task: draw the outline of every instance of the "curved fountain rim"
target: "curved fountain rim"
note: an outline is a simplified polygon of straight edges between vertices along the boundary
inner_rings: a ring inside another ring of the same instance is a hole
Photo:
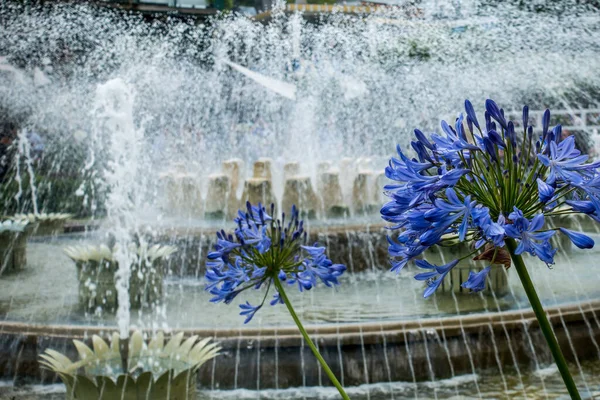
[[[426,330],[436,330],[441,329],[447,332],[455,331],[459,334],[466,330],[476,329],[482,326],[505,328],[536,325],[537,321],[532,310],[528,309],[520,309],[497,312],[486,312],[463,315],[399,321],[342,323],[338,324],[307,325],[306,329],[311,334],[322,338],[374,334],[410,333]],[[0,321],[0,335],[9,334],[26,336],[31,335],[60,338],[86,338],[92,335],[105,336],[107,332],[116,331],[116,326],[71,325],[57,324],[48,325],[10,321]],[[235,338],[256,339],[264,339],[270,337],[293,339],[301,339],[296,327],[290,326],[277,327],[271,326],[262,328],[173,328],[172,332],[183,332],[186,336],[190,335],[209,336],[221,339]],[[546,312],[552,323],[578,321],[586,318],[585,314],[590,314],[595,318],[596,312],[600,312],[600,299],[580,302],[566,303],[562,305],[547,307]],[[143,332],[152,332],[152,329],[139,329]]]

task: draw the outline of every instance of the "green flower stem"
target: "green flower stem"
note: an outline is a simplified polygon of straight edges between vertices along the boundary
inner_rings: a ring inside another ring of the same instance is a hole
[[[294,310],[290,302],[278,277],[276,276],[273,280],[279,294],[299,329],[302,335],[323,368],[331,381],[338,390],[344,400],[350,400],[349,396],[347,395],[342,386],[323,358],[310,338]]]
[[[521,255],[516,255],[515,252],[517,245],[514,239],[508,237],[506,244],[518,274],[537,319],[541,329],[549,346],[554,359],[565,384],[572,399],[580,400],[581,398],[572,376],[569,371],[568,367],[559,345],[534,287]]]

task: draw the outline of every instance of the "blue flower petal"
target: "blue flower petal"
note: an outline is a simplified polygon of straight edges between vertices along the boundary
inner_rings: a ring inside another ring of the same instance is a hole
[[[504,129],[507,129],[507,124],[503,114],[501,110],[498,106],[493,100],[489,99],[487,99],[485,103],[486,109],[492,118],[496,120]]]
[[[595,243],[593,239],[586,235],[582,233],[573,231],[565,228],[560,228],[561,232],[567,235],[574,245],[575,244],[578,248],[584,249],[588,249],[593,248]]]
[[[537,177],[537,181],[539,197],[540,201],[545,203],[552,199],[554,195],[555,190],[553,187],[549,185],[545,182],[538,178]]]
[[[246,318],[244,322],[244,324],[246,324],[253,318],[256,313],[262,306],[263,305],[256,306],[252,306],[247,300],[245,304],[240,304],[239,306],[241,310],[242,310],[239,315],[246,316]]]
[[[479,292],[485,289],[485,285],[486,279],[491,269],[491,265],[479,272],[475,272],[471,271],[468,278],[466,282],[462,283],[461,286],[466,289],[469,289],[474,292]]]
[[[596,209],[592,201],[582,201],[568,200],[565,202],[569,205],[576,211],[587,214],[591,214],[595,212],[597,210]]]
[[[465,100],[465,110],[468,116],[475,126],[480,129],[480,127],[473,107],[470,101],[469,100]]]

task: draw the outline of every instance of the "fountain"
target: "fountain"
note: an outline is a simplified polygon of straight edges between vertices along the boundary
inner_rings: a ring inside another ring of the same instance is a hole
[[[65,252],[77,267],[77,276],[79,283],[79,302],[83,309],[101,312],[105,311],[114,312],[118,306],[117,290],[115,278],[120,266],[115,259],[115,249],[103,245],[98,246],[65,247]],[[130,266],[131,274],[129,278],[129,303],[132,309],[152,305],[161,301],[163,293],[164,267],[164,260],[176,251],[174,247],[155,245],[149,248],[145,245],[138,246],[132,245],[129,251],[137,256]]]
[[[143,397],[150,400],[171,399],[196,400],[196,391],[197,371],[200,366],[218,355],[220,349],[216,343],[209,343],[210,339],[198,340],[198,336],[193,336],[182,342],[183,334],[174,335],[165,346],[164,336],[160,333],[148,343],[145,343],[141,332],[135,331],[127,345],[129,349],[128,370],[138,370],[137,374],[123,375],[120,354],[120,339],[118,333],[113,335],[110,346],[97,335],[92,338],[93,350],[81,341],[76,340],[72,341],[79,354],[80,360],[72,363],[68,358],[49,348],[42,356],[41,364],[49,370],[59,374],[67,389],[67,398],[91,398],[106,399]]]
[[[26,231],[30,226],[28,221],[18,220],[17,221],[9,220],[0,223],[0,254],[2,258],[2,271],[19,270],[25,267],[27,263],[26,253],[27,237],[30,232]]]
[[[56,374],[40,368],[38,357],[51,347],[75,360],[74,339],[91,344],[93,336],[118,331],[123,341],[134,328],[150,336],[161,330],[213,338],[220,343],[222,355],[199,368],[198,390],[201,398],[336,398],[336,393],[282,306],[269,307],[244,326],[235,307],[209,303],[203,280],[206,258],[220,231],[246,201],[271,203],[284,212],[294,203],[303,209],[309,241],[325,243],[332,258],[348,267],[337,290],[290,295],[314,342],[353,399],[480,397],[546,397],[563,389],[514,271],[497,268],[486,292],[470,295],[458,285],[470,273],[487,265],[476,260],[456,272],[433,298],[422,300],[423,283],[388,271],[386,228],[378,214],[387,180],[382,173],[394,143],[410,153],[409,135],[416,126],[433,130],[469,97],[476,105],[489,96],[516,110],[528,102],[536,131],[540,129],[539,111],[550,105],[572,132],[599,133],[598,9],[572,3],[560,17],[550,10],[535,12],[514,6],[463,1],[448,7],[426,0],[418,17],[388,8],[362,16],[335,12],[323,21],[308,24],[300,15],[274,11],[265,25],[233,14],[201,24],[175,20],[149,22],[136,15],[72,4],[35,6],[27,10],[9,1],[0,11],[0,68],[0,98],[3,160],[1,205],[4,215],[69,213],[72,219],[50,235],[30,236],[13,248],[22,255],[19,269],[0,268],[0,397],[64,398]],[[562,247],[555,268],[549,271],[543,263],[528,259],[550,320],[584,394],[594,395],[600,381],[600,294],[594,269],[595,252]],[[64,253],[64,248],[98,248],[110,239],[111,298],[93,296],[93,307],[81,307],[81,296],[90,301],[99,281],[91,271],[80,286],[83,270]],[[177,248],[168,259],[161,260],[149,288],[157,297],[131,296],[139,247]],[[573,219],[570,226],[600,239],[598,228],[587,220]],[[38,155],[25,132],[36,132],[44,139],[44,151]],[[443,263],[455,255],[444,248],[426,255]],[[34,84],[34,69],[48,78],[44,85]],[[10,139],[5,121],[22,133]],[[4,246],[2,266],[14,260]],[[576,114],[582,123],[567,120]]]

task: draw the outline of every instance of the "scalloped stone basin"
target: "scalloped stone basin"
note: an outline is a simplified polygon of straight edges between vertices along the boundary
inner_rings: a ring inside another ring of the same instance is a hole
[[[73,344],[77,349],[79,357],[75,361],[52,349],[48,349],[40,357],[40,363],[44,369],[57,374],[66,387],[66,400],[114,400],[119,398],[130,400],[138,399],[153,400],[196,400],[197,372],[199,367],[217,355],[220,349],[216,343],[209,343],[211,338],[199,339],[196,335],[182,341],[183,333],[172,335],[168,343],[165,343],[162,331],[146,342],[141,331],[134,331],[125,342],[114,332],[109,343],[96,334],[92,338],[93,347],[89,347],[81,341],[74,340]],[[127,366],[122,365],[121,346],[127,346]]]
[[[26,253],[27,239],[29,232],[14,232],[6,231],[0,233],[0,272],[5,272],[9,273],[15,271],[21,270],[27,263]]]

